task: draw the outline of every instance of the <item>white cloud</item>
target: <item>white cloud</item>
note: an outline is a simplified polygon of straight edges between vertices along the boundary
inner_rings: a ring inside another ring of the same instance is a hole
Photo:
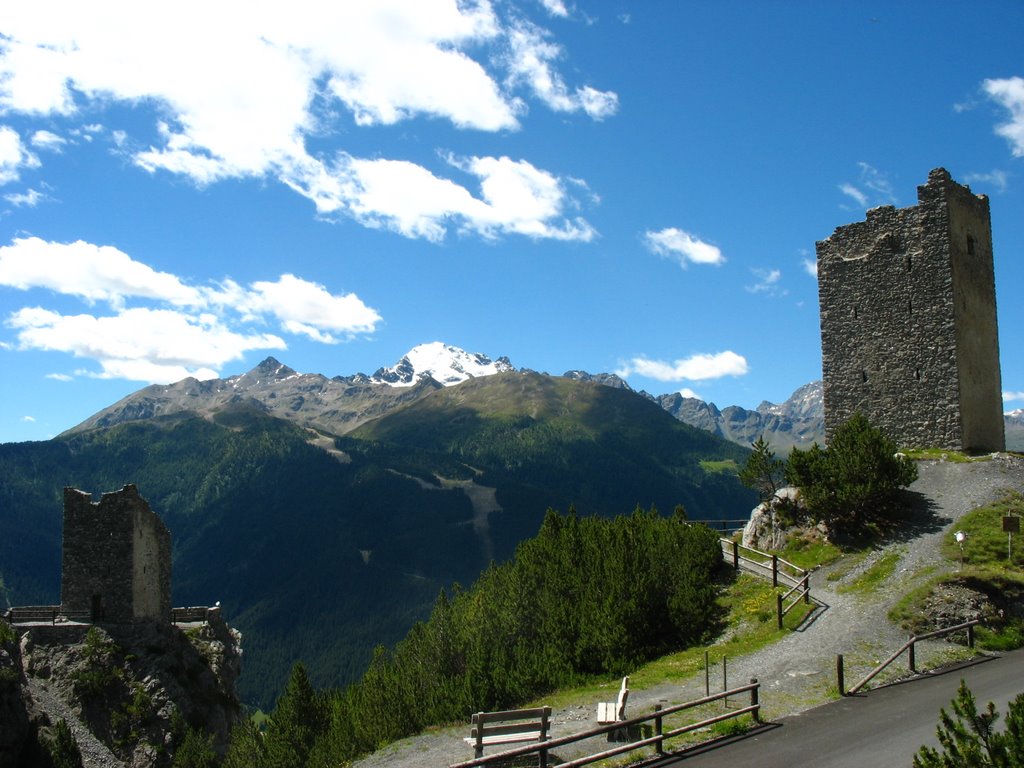
[[[968,184],[981,184],[988,185],[994,188],[997,193],[1002,193],[1007,190],[1009,182],[1009,175],[1004,171],[996,169],[988,173],[972,173],[964,176],[964,181]]]
[[[285,341],[276,335],[251,331],[247,326],[277,320],[285,333],[304,336],[322,343],[336,343],[341,339],[374,332],[382,317],[354,294],[333,295],[323,286],[286,273],[275,281],[256,281],[246,288],[228,279],[217,285],[193,287],[174,275],[157,271],[115,248],[78,241],[67,245],[26,237],[0,249],[0,285],[22,290],[45,289],[93,303],[103,301],[115,310],[113,315],[88,314],[66,315],[36,305],[10,313],[5,324],[16,332],[16,348],[63,352],[99,362],[102,372],[86,375],[156,382],[174,381],[190,375],[200,378],[216,377],[219,367],[253,349],[285,349]],[[144,299],[157,306],[126,306]]]
[[[252,284],[252,290],[244,305],[245,309],[272,314],[282,322],[284,328],[293,333],[304,335],[324,343],[335,343],[337,339],[331,334],[340,333],[348,335],[373,332],[381,317],[376,311],[366,305],[354,293],[341,296],[330,294],[323,286],[300,279],[290,274],[284,274],[275,282],[260,281]]]
[[[731,351],[725,351],[714,354],[697,354],[685,359],[668,362],[652,360],[645,357],[635,357],[615,373],[621,377],[626,378],[634,374],[665,382],[676,381],[700,381],[725,377],[745,375],[749,370],[746,358]]]
[[[839,190],[844,194],[851,198],[861,207],[867,207],[868,203],[868,198],[863,192],[853,185],[849,183],[843,183],[838,186]]]
[[[548,33],[536,25],[521,20],[511,28],[509,36],[510,52],[508,63],[511,83],[526,83],[540,99],[554,110],[562,112],[573,112],[581,109],[596,120],[614,115],[618,108],[618,99],[616,93],[599,91],[589,86],[570,90],[552,65],[562,54],[561,47],[550,42]]]
[[[773,269],[769,270],[760,268],[751,268],[750,271],[757,279],[756,284],[745,286],[745,291],[756,294],[763,294],[774,297],[787,295],[788,291],[780,287],[779,283],[782,275],[781,270],[777,269]]]
[[[39,160],[25,148],[18,133],[8,126],[0,126],[0,185],[8,184],[19,179],[20,169],[24,167],[39,167]]]
[[[1005,391],[1001,394],[1004,402],[1020,401],[1024,401],[1024,391]]]
[[[699,239],[687,232],[676,228],[667,228],[656,232],[650,231],[646,232],[644,236],[647,246],[655,253],[665,257],[677,260],[684,269],[688,263],[720,265],[725,262],[725,258],[720,249]]]
[[[1003,79],[986,79],[982,85],[983,89],[988,96],[1006,109],[1010,114],[1010,119],[1006,122],[997,125],[995,130],[997,134],[1007,139],[1010,144],[1013,156],[1018,157],[1024,156],[1024,77],[1012,77]]]
[[[567,18],[569,16],[569,12],[563,0],[540,0],[541,4],[545,7],[552,16]]]
[[[177,310],[126,309],[111,316],[65,315],[38,307],[28,307],[12,313],[5,323],[16,332],[19,348],[69,353],[76,357],[97,360],[102,370],[98,378],[121,378],[158,383],[168,383],[189,376],[212,378],[224,363],[241,358],[243,353],[252,349],[284,349],[287,345],[278,337],[267,334],[240,334],[230,330],[209,314],[193,317]]]
[[[185,285],[176,276],[154,270],[112,246],[98,246],[81,241],[68,244],[49,242],[34,237],[13,240],[12,245],[0,247],[0,284],[19,289],[43,288],[93,301],[105,301],[119,307],[128,296],[162,300],[177,306],[200,306],[204,301],[200,292]]]
[[[617,111],[617,95],[588,86],[570,87],[553,65],[564,54],[544,30],[524,21],[516,9],[482,0],[387,0],[320,3],[315,0],[295,0],[289,5],[225,0],[212,5],[186,0],[171,13],[121,0],[103,0],[91,5],[68,1],[7,7],[0,25],[0,109],[34,116],[65,115],[118,103],[149,106],[159,116],[155,141],[121,133],[110,138],[142,169],[185,176],[200,186],[231,178],[275,178],[312,200],[320,213],[349,214],[368,226],[388,226],[411,237],[442,238],[450,226],[486,234],[521,233],[536,237],[586,239],[593,234],[589,225],[557,216],[527,221],[482,202],[454,181],[402,159],[312,154],[306,138],[344,136],[355,126],[389,125],[419,117],[443,120],[457,128],[491,132],[517,130],[529,96],[558,111],[582,112],[597,120]],[[556,205],[542,195],[538,209],[558,212],[574,204],[560,183]],[[35,133],[42,144],[56,149],[58,137],[43,130]],[[548,0],[546,8],[553,15],[568,13],[560,0]],[[380,200],[406,198],[397,213]],[[544,195],[545,189],[527,186],[523,189]],[[429,197],[440,190],[441,206]],[[416,175],[413,189],[401,186]]]
[[[479,179],[480,197],[475,197],[466,187],[436,175],[419,165],[410,162],[384,159],[368,160],[341,156],[333,169],[327,169],[316,163],[306,165],[290,183],[312,199],[321,213],[329,214],[343,209],[366,226],[388,228],[407,236],[439,241],[444,238],[450,225],[489,237],[512,233],[538,238],[589,241],[596,235],[593,229],[583,218],[565,216],[566,210],[576,204],[561,180],[525,161],[515,161],[508,158],[475,157],[466,159],[447,157],[450,165]]]
[[[24,422],[31,423],[36,421],[36,420],[33,416],[27,415],[23,416],[21,420]]]
[[[30,189],[23,193],[12,193],[4,195],[4,199],[8,202],[17,207],[26,207],[30,208],[35,207],[48,197],[46,195],[34,189]]]
[[[896,198],[893,192],[891,183],[885,174],[866,162],[858,162],[858,180],[856,184],[845,182],[837,186],[839,190],[854,201],[859,208],[866,208],[881,205],[890,205],[896,203]]]
[[[704,399],[697,393],[691,389],[685,387],[679,390],[680,395],[685,398],[692,398],[702,400]]]
[[[62,137],[47,130],[37,130],[31,137],[30,142],[33,147],[53,151],[59,153],[63,151],[63,147],[67,144],[67,140]]]
[[[71,381],[75,378],[67,374],[55,373],[45,374],[44,378],[58,381],[67,382]]]
[[[816,259],[804,258],[801,263],[805,272],[814,279],[817,279],[818,271],[817,263]]]

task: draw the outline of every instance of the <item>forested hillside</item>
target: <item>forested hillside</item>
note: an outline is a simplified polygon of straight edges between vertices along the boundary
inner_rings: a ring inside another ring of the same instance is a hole
[[[470,584],[492,560],[507,560],[520,540],[535,534],[548,507],[565,510],[574,503],[581,515],[612,516],[639,504],[669,510],[682,503],[693,518],[747,515],[755,500],[730,472],[704,471],[702,460],[724,465],[743,460],[743,449],[681,424],[635,393],[536,375],[504,374],[471,381],[459,401],[450,399],[466,385],[437,391],[363,432],[335,440],[273,417],[243,401],[229,404],[207,418],[181,414],[86,431],[46,442],[0,445],[0,570],[6,599],[15,605],[59,602],[61,491],[68,484],[96,494],[134,483],[172,531],[174,551],[173,598],[176,605],[222,603],[227,619],[243,632],[245,656],[239,688],[244,702],[270,707],[295,661],[304,660],[317,686],[342,686],[359,677],[371,660],[373,646],[397,643],[415,621],[426,618],[439,591],[455,582]]]
[[[326,766],[338,764],[431,725],[464,720],[468,712],[512,708],[546,692],[596,676],[619,676],[666,652],[694,644],[716,630],[714,577],[722,562],[717,534],[702,525],[689,525],[680,512],[668,517],[641,509],[613,520],[549,512],[536,536],[521,543],[512,561],[489,568],[471,588],[440,595],[428,621],[416,624],[392,652],[379,647],[364,678],[346,690],[315,695],[301,667],[296,668],[264,735],[247,726],[237,731],[226,765],[253,768],[281,765]]]

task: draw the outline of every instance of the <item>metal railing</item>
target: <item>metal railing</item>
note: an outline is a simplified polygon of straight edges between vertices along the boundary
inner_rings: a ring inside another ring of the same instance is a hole
[[[653,735],[582,757],[556,763],[561,768],[575,768],[646,747],[653,746],[659,755],[665,755],[665,741],[727,720],[750,714],[756,723],[760,723],[759,683],[753,678],[749,684],[689,702],[664,708],[657,706],[652,714],[631,718],[578,733],[454,764],[449,768],[475,768],[505,762],[511,759],[534,754],[538,755],[540,768],[548,768],[551,750],[591,738],[620,731],[638,730],[645,723],[653,723]],[[665,718],[699,706],[747,693],[750,698],[750,704],[697,722],[668,730],[664,730]]]
[[[47,606],[19,606],[11,607],[3,614],[3,618],[10,624],[16,624],[48,622],[53,626],[59,622],[92,623],[104,623],[100,621],[97,622],[91,612],[86,610],[74,611],[63,610],[61,605],[51,605]],[[219,611],[218,607],[197,606],[199,607],[172,608],[171,615],[171,623],[203,622],[207,621],[213,611]]]
[[[946,628],[911,637],[905,644],[888,658],[876,667],[864,678],[849,690],[844,690],[845,681],[844,664],[844,659],[842,654],[837,655],[836,660],[837,680],[838,690],[841,696],[853,695],[859,691],[899,657],[904,651],[908,651],[908,666],[911,673],[917,673],[916,664],[915,644],[921,641],[947,635],[959,631],[967,630],[968,647],[974,648],[974,627],[982,623],[981,619],[976,619]]]
[[[61,605],[54,606],[19,606],[9,608],[4,617],[11,625],[16,624],[48,622],[52,625],[56,625],[59,619],[66,621],[85,623],[90,623],[92,617],[88,611],[62,611]]]

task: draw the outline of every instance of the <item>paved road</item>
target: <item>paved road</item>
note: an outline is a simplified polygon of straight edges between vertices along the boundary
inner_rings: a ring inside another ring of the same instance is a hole
[[[966,681],[981,706],[993,701],[1004,716],[1008,702],[1024,691],[1024,649],[917,679],[879,689],[824,705],[795,716],[784,718],[753,735],[716,748],[693,753],[667,763],[682,768],[741,768],[746,765],[761,768],[909,768],[920,745],[938,746],[936,731],[940,707],[948,709],[962,678]]]

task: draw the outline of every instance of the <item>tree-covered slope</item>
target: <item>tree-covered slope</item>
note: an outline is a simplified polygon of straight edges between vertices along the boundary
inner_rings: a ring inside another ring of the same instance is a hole
[[[520,540],[535,533],[548,507],[610,517],[641,504],[669,512],[681,502],[693,517],[735,517],[748,513],[754,498],[729,474],[704,473],[699,460],[743,459],[743,449],[681,424],[636,393],[532,374],[502,374],[439,390],[349,436],[333,440],[272,416],[257,405],[233,402],[204,417],[183,413],[70,434],[48,442],[0,445],[0,576],[11,604],[57,603],[59,596],[62,488],[70,485],[96,494],[134,483],[171,530],[174,550],[173,597],[175,605],[223,603],[228,620],[243,632],[245,654],[240,690],[244,701],[266,706],[281,688],[294,661],[304,660],[318,686],[344,685],[364,672],[375,645],[396,643],[416,620],[424,618],[442,586],[471,583],[492,558],[506,559]]]

